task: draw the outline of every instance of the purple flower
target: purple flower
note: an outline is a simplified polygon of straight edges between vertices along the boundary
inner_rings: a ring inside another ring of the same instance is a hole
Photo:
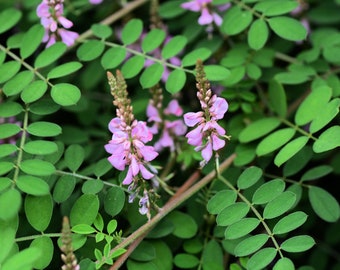
[[[186,134],[188,140],[188,144],[195,146],[195,151],[201,151],[203,161],[200,165],[204,166],[211,158],[214,151],[217,151],[225,146],[224,138],[228,138],[224,129],[217,122],[217,120],[223,119],[224,115],[228,109],[228,104],[226,100],[211,93],[210,84],[205,77],[202,61],[198,61],[196,66],[197,74],[196,81],[197,79],[197,90],[198,88],[197,96],[201,105],[202,111],[196,112],[189,112],[184,115],[184,121],[187,126],[196,128]]]
[[[201,12],[201,14],[197,22],[201,25],[208,25],[214,23],[219,26],[221,25],[223,20],[222,19],[217,13],[212,11],[209,8],[209,4],[213,1],[211,0],[191,0],[193,1],[186,2],[181,4],[181,7],[188,10],[195,12]]]
[[[98,5],[98,4],[102,3],[103,0],[89,0],[90,3],[94,5]]]
[[[68,46],[72,46],[79,35],[78,33],[72,31],[66,30],[72,27],[73,23],[69,20],[63,16],[63,0],[43,0],[38,6],[36,12],[38,16],[41,20],[41,24],[45,27],[45,34],[42,42],[47,42],[46,47],[48,47],[55,43],[56,41],[60,40]]]
[[[171,152],[175,151],[175,139],[176,137],[184,135],[187,129],[182,120],[180,119],[171,121],[162,118],[165,116],[169,116],[173,115],[178,117],[183,114],[183,110],[179,105],[177,100],[172,100],[164,110],[161,117],[159,110],[150,102],[147,109],[148,122],[154,122],[153,126],[148,129],[154,134],[157,134],[161,130],[159,139],[154,145],[155,150],[158,152],[165,148],[169,148]],[[161,107],[160,103],[157,107]]]

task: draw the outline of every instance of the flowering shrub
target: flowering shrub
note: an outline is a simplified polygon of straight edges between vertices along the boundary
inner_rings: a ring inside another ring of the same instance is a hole
[[[338,193],[340,130],[338,113],[340,103],[339,54],[339,1],[253,0],[137,0],[123,1],[89,0],[70,1],[58,0],[29,0],[20,2],[3,0],[0,5],[0,270],[27,269],[223,269],[240,270],[273,269],[278,270],[339,269],[339,224],[340,210]]]

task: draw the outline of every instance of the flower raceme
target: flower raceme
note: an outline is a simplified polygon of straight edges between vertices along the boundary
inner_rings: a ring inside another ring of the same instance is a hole
[[[105,145],[105,150],[111,155],[108,159],[112,166],[118,170],[123,171],[128,166],[127,174],[123,182],[124,185],[128,185],[138,181],[139,176],[147,180],[153,178],[156,171],[148,162],[152,161],[158,154],[152,146],[145,146],[146,143],[152,140],[153,136],[145,122],[135,120],[133,115],[131,103],[127,96],[126,86],[125,81],[121,73],[117,71],[116,79],[111,73],[108,72],[108,78],[111,92],[114,97],[114,103],[117,107],[117,116],[110,121],[109,125],[109,129],[112,133],[112,137],[108,144]]]
[[[195,146],[195,151],[201,151],[203,159],[201,165],[204,166],[211,158],[214,151],[217,151],[225,146],[225,138],[229,139],[229,137],[225,135],[226,131],[216,121],[223,118],[228,109],[228,104],[225,99],[212,94],[209,81],[205,77],[202,62],[198,60],[196,67],[196,78],[197,82],[196,86],[198,90],[197,94],[202,110],[198,112],[189,112],[184,115],[184,121],[187,126],[196,128],[186,134],[189,144]]]
[[[36,11],[39,18],[40,16],[41,23],[45,29],[45,34],[43,38],[43,42],[47,42],[46,47],[48,47],[55,43],[56,41],[60,40],[68,46],[72,46],[77,38],[78,38],[79,34],[75,32],[67,30],[73,26],[72,22],[63,16],[64,8],[63,4],[64,0],[43,0],[38,6]]]

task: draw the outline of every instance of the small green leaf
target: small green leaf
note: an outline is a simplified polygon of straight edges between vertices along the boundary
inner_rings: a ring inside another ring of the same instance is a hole
[[[313,209],[318,216],[324,220],[328,222],[335,222],[339,219],[340,215],[340,208],[339,204],[335,198],[327,191],[319,187],[314,186],[310,186],[308,192],[309,200]]]
[[[199,259],[195,256],[190,254],[182,253],[178,254],[174,257],[174,264],[181,269],[188,269],[197,267],[199,263]]]
[[[208,201],[207,208],[208,212],[212,214],[218,214],[225,208],[236,202],[237,196],[237,195],[234,191],[230,190],[222,190],[217,193]]]
[[[24,151],[30,154],[39,155],[46,155],[54,153],[58,150],[57,144],[55,142],[49,141],[37,140],[35,141],[31,141],[25,144],[23,150],[24,148]]]
[[[302,175],[301,180],[302,181],[308,181],[313,180],[324,177],[326,175],[327,175],[333,171],[333,169],[331,166],[327,165],[320,165],[309,170]]]
[[[316,153],[320,153],[331,150],[340,146],[340,126],[332,126],[322,133],[318,139],[314,142],[313,147],[313,151]]]
[[[273,233],[276,234],[284,234],[288,232],[292,231],[304,224],[307,219],[307,215],[303,212],[302,211],[298,211],[293,213],[292,213],[284,217],[277,222],[273,229]]]
[[[165,86],[166,89],[169,93],[174,94],[178,92],[184,87],[186,80],[186,74],[183,70],[179,69],[174,69],[169,75],[166,81]]]
[[[273,270],[295,270],[295,267],[292,261],[288,258],[287,258],[283,257],[285,258],[280,258],[276,263],[273,268]]]
[[[72,227],[78,224],[86,224],[91,225],[94,221],[98,213],[99,207],[99,200],[97,196],[92,194],[84,194],[77,199],[72,208],[70,214],[70,222]]]
[[[105,44],[101,41],[97,40],[89,40],[81,45],[77,50],[77,57],[82,61],[91,61],[97,58],[101,55],[105,48]]]
[[[291,138],[292,139],[296,132],[296,130],[292,128],[286,128],[275,131],[263,139],[258,145],[256,149],[256,153],[258,156],[262,156],[272,152],[278,149],[288,142]]]
[[[51,90],[51,96],[54,101],[58,104],[62,106],[68,106],[75,105],[79,100],[81,96],[81,93],[77,86],[67,83],[61,83],[54,85]]]
[[[150,33],[149,31],[143,39],[141,46],[142,49],[144,53],[147,53],[152,51],[159,47],[163,42],[166,36],[165,32],[162,30],[157,28],[155,28],[150,31]]]
[[[12,188],[4,192],[0,193],[0,203],[1,207],[0,208],[0,223],[2,219],[4,221],[9,220],[16,216],[18,214],[21,204],[21,196],[20,192],[16,189]]]
[[[340,100],[338,97],[337,99],[335,99],[330,102],[325,106],[323,108],[318,114],[312,122],[309,128],[311,133],[314,133],[320,130],[324,127],[330,122],[337,116],[339,112]]]
[[[184,48],[187,43],[187,38],[183,36],[175,36],[168,42],[166,43],[162,49],[161,54],[163,59],[168,59],[175,56],[181,52]]]
[[[37,248],[41,251],[41,254],[39,258],[34,262],[33,267],[36,269],[47,269],[47,268],[51,262],[53,257],[54,247],[53,242],[50,237],[42,236],[43,237],[36,238],[31,242],[30,247]]]
[[[262,175],[262,171],[259,167],[251,166],[242,172],[242,173],[237,180],[237,185],[239,189],[246,189],[254,185],[260,179]]]
[[[66,149],[65,154],[65,163],[68,168],[73,172],[76,172],[84,161],[85,153],[84,148],[79,145],[71,145]]]
[[[93,224],[94,226],[98,231],[102,232],[104,228],[104,222],[103,218],[99,212],[98,215],[96,217],[96,219],[95,219]]]
[[[299,152],[286,162],[283,168],[283,174],[286,178],[287,177],[291,176],[299,172],[308,164],[311,159],[313,155],[313,152],[311,148],[312,147],[306,146],[299,151]]]
[[[51,137],[59,135],[61,132],[62,131],[60,126],[56,124],[49,122],[42,121],[38,122],[35,122],[29,125],[27,129],[28,133],[35,136],[44,137]]]
[[[110,26],[102,24],[93,24],[91,27],[91,29],[94,35],[100,38],[105,39],[111,36],[112,34],[112,30]]]
[[[16,145],[10,144],[5,144],[5,143],[0,145],[0,158],[7,156],[8,156],[14,153],[18,150]],[[0,129],[1,131],[1,127]]]
[[[250,79],[257,80],[262,76],[262,71],[259,66],[253,63],[248,63],[246,66],[246,71],[247,75]]]
[[[21,129],[18,125],[10,123],[3,123],[5,124],[0,124],[0,139],[3,139],[11,137],[17,134],[21,131]]]
[[[49,99],[41,99],[38,101],[32,104],[30,104],[30,112],[37,115],[46,115],[51,114],[59,110],[60,106],[48,98]]]
[[[31,195],[37,196],[48,195],[49,193],[49,186],[46,181],[40,178],[29,175],[22,175],[20,176],[19,176],[16,183],[19,189],[24,192]]]
[[[297,110],[296,114],[295,115],[295,123],[300,126],[308,123],[315,119],[326,106],[332,95],[332,90],[330,87],[326,86],[319,86],[312,90],[312,92],[306,97]]]
[[[12,162],[4,161],[0,161],[0,175],[5,175],[11,171],[13,168],[14,170],[14,164]]]
[[[247,269],[258,270],[263,269],[274,260],[275,256],[276,258],[277,251],[275,248],[269,247],[267,248],[262,249],[256,253],[248,260],[247,265]]]
[[[51,64],[61,57],[65,52],[67,48],[67,46],[62,42],[56,42],[56,43],[47,48],[40,53],[36,58],[34,63],[34,67],[36,68],[40,68],[45,67]]]
[[[274,179],[260,186],[254,193],[252,199],[253,204],[265,204],[274,199],[278,196],[284,191],[285,187],[285,182],[280,179]]]
[[[20,169],[27,174],[29,174],[37,176],[47,176],[52,175],[55,171],[56,170],[53,164],[49,162],[39,159],[27,159],[22,162],[20,166]]]
[[[205,244],[201,258],[201,261],[203,269],[208,269],[223,270],[224,268],[224,253],[221,246],[218,241],[214,239]]]
[[[8,30],[17,24],[17,23],[20,19],[22,15],[21,11],[18,10],[13,8],[9,8],[2,11],[1,10],[0,17],[0,34],[1,34]]]
[[[269,30],[267,24],[264,19],[260,18],[256,20],[251,24],[248,34],[248,41],[249,47],[255,50],[258,50],[263,48],[268,39],[269,35]]]
[[[282,193],[266,205],[263,212],[263,217],[266,219],[271,219],[279,216],[283,214],[291,208],[294,204],[296,200],[296,195],[292,192],[287,191]]]
[[[73,73],[79,70],[82,66],[82,64],[78,62],[74,61],[72,62],[70,62],[59,65],[53,68],[47,75],[48,78],[51,79],[63,77]]]
[[[244,218],[227,227],[225,231],[225,238],[230,240],[240,238],[248,234],[254,230],[260,223],[260,220],[256,218]]]
[[[82,192],[85,194],[94,194],[98,193],[102,190],[104,186],[104,182],[100,180],[89,180],[85,182],[84,183],[82,186]]]
[[[270,28],[279,36],[284,39],[292,41],[299,41],[305,39],[307,35],[307,31],[301,23],[295,19],[289,17],[281,16],[276,16],[278,17],[269,18],[268,21]]]
[[[240,220],[246,216],[250,209],[249,205],[243,202],[237,202],[233,204],[224,208],[217,216],[216,221],[218,226],[227,226],[232,224]]]
[[[6,101],[5,103],[1,103],[0,110],[0,117],[4,117],[5,118],[15,116],[21,113],[23,110],[22,106],[19,103],[11,101]]]
[[[55,202],[60,203],[61,203],[67,200],[71,195],[75,187],[76,183],[76,181],[74,177],[69,175],[63,175],[65,176],[61,176],[57,182],[54,187],[53,194],[53,198]]]
[[[106,158],[99,160],[96,164],[94,170],[94,174],[96,177],[100,177],[107,173],[108,171],[112,169],[112,165],[111,164],[107,159],[108,158]]]
[[[107,213],[112,216],[119,214],[122,210],[125,204],[125,194],[123,190],[121,188],[117,187],[111,187],[107,192],[104,199],[104,208],[106,212]]]
[[[76,233],[81,234],[88,234],[95,233],[96,231],[93,227],[87,224],[78,224],[74,226],[73,226],[71,230]]]
[[[285,90],[282,85],[282,84],[275,80],[271,80],[269,84],[269,100],[271,108],[281,117],[285,117],[287,112],[287,104]]]
[[[223,80],[230,76],[230,71],[226,68],[222,66],[218,65],[205,65],[204,68],[204,70],[206,74],[207,79],[211,81],[218,81]]]
[[[123,27],[121,35],[122,43],[123,41],[124,45],[129,45],[137,41],[140,37],[142,33],[143,29],[143,23],[141,20],[137,19],[130,19],[127,24]]]
[[[263,15],[271,17],[272,16],[276,16],[291,12],[300,5],[295,1],[286,1],[276,0],[272,0],[270,1],[264,1],[257,3],[254,7],[254,9],[259,11],[263,13]]]
[[[158,63],[154,63],[145,69],[141,75],[139,80],[143,88],[149,88],[155,86],[160,80],[164,71],[164,67],[160,64]]]
[[[103,54],[103,55],[101,59],[101,65],[102,65],[104,69],[112,69],[116,67],[124,61],[126,57],[126,49],[122,47],[114,47],[109,49]]]
[[[280,166],[292,157],[304,147],[307,143],[309,139],[307,136],[300,136],[287,144],[282,148],[276,156],[274,160],[275,165]]]
[[[257,235],[251,236],[245,239],[238,244],[235,248],[234,253],[235,251],[235,256],[240,257],[247,256],[259,250],[267,241],[269,237],[269,235],[265,234],[259,234]]]
[[[3,92],[8,96],[12,96],[18,94],[33,80],[34,74],[30,71],[26,71],[28,70],[17,73],[11,80],[10,80],[5,84],[3,88]],[[1,70],[1,66],[0,68]]]
[[[35,247],[29,247],[13,255],[8,259],[4,262],[1,269],[4,270],[17,270],[28,269],[32,269],[35,264],[39,259],[42,255],[40,249],[39,249]]]
[[[243,129],[239,135],[239,138],[240,142],[245,143],[255,140],[269,133],[278,127],[281,123],[279,119],[275,118],[264,118],[259,120],[258,120],[250,124],[244,129]]]
[[[130,257],[131,258],[134,260],[144,262],[153,260],[156,256],[156,252],[154,247],[151,243],[144,241],[143,240],[131,254]]]
[[[170,19],[178,16],[184,13],[185,11],[185,9],[181,8],[180,4],[184,2],[180,0],[173,0],[169,2],[162,2],[160,6],[158,11],[160,16],[165,19]]]
[[[207,59],[211,56],[211,52],[209,49],[205,48],[199,48],[190,52],[183,57],[182,62],[182,66],[184,67],[196,65],[197,60],[199,60],[199,59],[203,61]]]
[[[284,241],[281,245],[281,249],[287,252],[301,252],[305,251],[309,249],[316,244],[313,238],[307,235],[298,235],[300,236],[295,236],[288,239]]]
[[[122,73],[124,77],[124,78],[128,79],[133,77],[135,76],[143,69],[145,61],[145,58],[141,56],[137,55],[135,55],[127,60],[123,65],[122,68]]]
[[[9,61],[1,65],[0,66],[0,84],[7,82],[9,80],[20,71],[21,63],[16,61]],[[11,93],[8,95],[11,95],[12,91],[7,88],[11,88],[9,86],[5,86],[8,84],[5,84],[4,89],[4,93],[7,95],[6,93]],[[33,72],[27,71],[24,73],[26,77],[27,75],[25,74]],[[17,83],[17,81],[14,82]]]
[[[34,53],[41,43],[46,30],[44,28],[41,24],[35,24],[24,34],[20,48],[20,54],[23,59],[27,58],[28,57]]]
[[[168,219],[172,222],[175,227],[173,234],[179,238],[186,239],[188,239],[192,237],[197,233],[198,227],[198,226],[195,220],[189,215],[182,212],[177,211],[173,211],[175,212],[171,212],[168,216]],[[182,225],[185,224],[185,226]]]
[[[237,5],[236,5],[229,9],[228,9],[223,19],[223,22],[221,26],[221,29],[225,34],[230,35],[235,35],[240,33],[248,27],[252,21],[253,17],[253,13],[249,10],[243,10]]]
[[[41,232],[45,231],[48,226],[50,223],[53,211],[53,203],[52,198],[50,195],[40,196],[35,196],[27,195],[25,199],[24,207],[25,209],[25,213],[28,221],[33,228],[38,231]]]
[[[108,223],[107,228],[108,235],[109,234],[111,234],[116,230],[117,226],[118,225],[116,220],[112,220]]]
[[[44,95],[48,87],[47,83],[45,81],[39,80],[37,80],[30,83],[26,88],[25,87],[21,93],[21,99],[26,103],[31,103],[38,100],[39,99]]]

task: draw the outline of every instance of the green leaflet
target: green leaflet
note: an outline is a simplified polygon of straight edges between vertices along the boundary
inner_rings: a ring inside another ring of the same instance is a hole
[[[259,49],[263,48],[268,39],[269,35],[269,31],[267,23],[261,18],[259,18],[252,23],[249,29],[248,36],[248,41],[249,47],[255,50],[259,50]]]
[[[94,221],[98,213],[99,207],[99,200],[97,196],[92,194],[85,194],[81,196],[80,196],[73,205],[73,206],[70,213],[70,220],[71,226],[73,226],[77,224],[86,224],[91,225]]]
[[[141,46],[142,49],[144,53],[147,53],[152,51],[160,47],[161,44],[163,43],[166,36],[165,32],[162,30],[157,28],[153,28],[150,32],[149,31],[143,39]]]
[[[33,267],[37,269],[46,269],[52,260],[54,251],[54,247],[53,242],[50,237],[43,236],[35,239],[31,242],[30,247],[37,248],[40,250],[41,254],[38,259],[34,261]]]
[[[174,224],[175,228],[173,232],[173,235],[178,237],[179,238],[187,239],[192,237],[197,233],[198,227],[198,226],[195,220],[189,215],[182,212],[176,211],[169,213],[168,219]],[[187,224],[184,227],[183,224]]]
[[[34,25],[25,33],[23,37],[22,42],[20,49],[20,54],[23,59],[27,58],[28,57],[34,53],[41,43],[46,30],[44,28],[41,24],[37,24],[35,25]]]
[[[105,48],[105,46],[103,42],[96,40],[89,40],[81,45],[77,50],[77,57],[82,61],[91,61],[99,57],[103,52]]]
[[[21,205],[21,201],[22,201],[20,192],[18,190],[11,188],[6,191],[1,193],[0,196],[0,203],[2,207],[0,209],[0,221],[7,221],[15,217],[18,213]]]
[[[262,171],[260,168],[253,166],[252,166],[243,171],[242,173],[237,180],[237,185],[239,189],[246,189],[250,187],[256,183],[258,181],[259,181],[262,175]]]
[[[315,242],[313,238],[307,235],[301,235],[299,236],[295,236],[288,239],[284,241],[281,245],[281,249],[288,252],[300,252],[305,251],[309,249],[314,245],[315,245]]]
[[[238,34],[247,28],[250,24],[252,22],[253,16],[252,12],[248,10],[243,10],[238,6],[235,5],[227,11],[223,19],[223,24],[222,22],[221,28],[224,33],[228,35],[234,35]]]
[[[13,8],[9,8],[4,10],[0,13],[0,34],[8,30],[14,26],[20,19],[22,15],[21,11],[18,10]]]
[[[314,142],[313,146],[313,150],[315,153],[319,153],[331,150],[340,146],[340,126],[336,125],[338,126],[333,126],[323,132],[320,136],[317,141]]]
[[[184,86],[187,78],[186,79],[186,74],[183,70],[179,69],[174,69],[169,75],[166,81],[165,87],[167,91],[171,93],[172,94],[174,94],[180,91]]]
[[[25,209],[25,213],[28,221],[33,228],[38,231],[41,232],[45,231],[48,226],[50,223],[52,217],[53,209],[53,203],[51,195],[37,196],[27,195],[25,199],[24,207]]]
[[[47,48],[40,53],[36,58],[34,63],[34,67],[37,68],[41,68],[47,66],[51,64],[61,57],[65,52],[67,48],[67,46],[62,42],[56,42],[56,43]]]
[[[133,43],[137,41],[140,37],[142,33],[143,27],[143,23],[141,20],[137,19],[132,19],[122,28],[121,38],[124,45],[128,45]]]
[[[51,96],[54,101],[58,104],[62,106],[68,106],[75,105],[79,100],[81,96],[81,93],[78,87],[74,85],[67,83],[60,83],[55,85],[54,85],[51,90]]]
[[[302,40],[306,38],[307,32],[303,25],[298,21],[292,18],[283,16],[279,16],[268,19],[269,27],[279,36],[284,39],[292,41],[297,41]]]
[[[75,145],[71,145],[66,149],[65,154],[65,161],[66,165],[72,172],[76,172],[79,168],[83,162],[85,157],[85,150],[79,145],[73,144]]]
[[[140,82],[143,88],[149,88],[155,86],[160,80],[162,76],[164,71],[164,66],[159,63],[154,63],[145,69],[142,73],[140,77]]]

